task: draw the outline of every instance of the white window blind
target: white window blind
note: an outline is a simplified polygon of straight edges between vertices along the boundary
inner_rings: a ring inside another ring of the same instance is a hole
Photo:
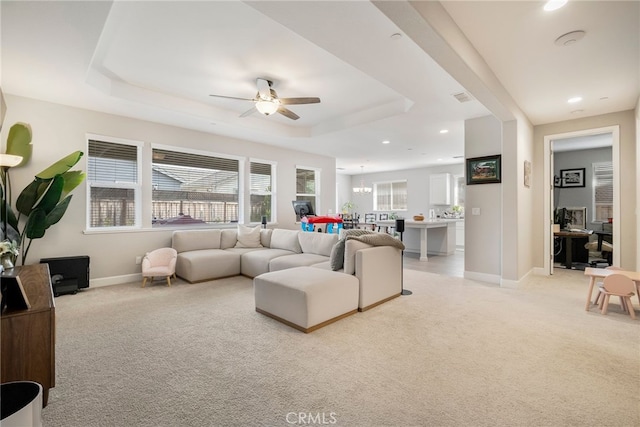
[[[140,190],[139,179],[139,148],[135,145],[94,140],[88,140],[88,165],[89,207],[87,224],[88,228],[132,227],[137,226],[138,210],[139,210],[138,195]]]
[[[152,210],[154,227],[169,226],[190,226],[201,224],[238,222],[239,161],[234,159],[153,148],[152,153]]]
[[[301,201],[309,201],[313,208],[315,214],[318,215],[318,210],[316,202],[317,198],[318,180],[318,171],[312,169],[296,168],[296,200]],[[296,221],[300,220],[299,216],[296,215]]]
[[[609,218],[613,217],[613,166],[612,162],[599,162],[592,164],[593,170],[593,197],[594,209],[593,207],[594,216],[593,221],[601,222],[607,222]]]
[[[272,210],[272,165],[267,163],[250,162],[250,195],[251,207],[250,222],[261,222],[262,216],[266,216],[268,223],[273,220],[271,216]]]
[[[374,210],[382,211],[401,210],[407,210],[407,181],[396,181],[394,182],[386,182],[374,183]]]

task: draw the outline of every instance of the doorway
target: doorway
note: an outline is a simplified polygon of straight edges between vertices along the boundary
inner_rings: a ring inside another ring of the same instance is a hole
[[[620,184],[619,163],[619,126],[592,129],[545,136],[544,141],[544,199],[545,203],[544,210],[544,270],[549,274],[553,274],[554,263],[553,259],[554,251],[552,226],[554,222],[553,211],[556,206],[557,195],[554,191],[554,142],[577,138],[592,139],[597,135],[610,135],[612,154],[611,158],[613,169],[613,197],[612,234],[613,242],[620,242],[618,217],[620,213],[619,184]],[[613,265],[619,265],[620,251],[613,250]],[[591,203],[588,203],[588,219],[593,217]],[[583,166],[591,169],[591,164]]]

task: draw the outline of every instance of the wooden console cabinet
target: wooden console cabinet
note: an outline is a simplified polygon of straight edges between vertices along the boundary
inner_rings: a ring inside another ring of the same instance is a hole
[[[26,309],[19,309],[8,307],[1,313],[1,339],[0,356],[1,368],[0,377],[2,382],[19,381],[23,380],[39,382],[43,388],[43,406],[47,405],[49,389],[55,387],[55,308],[48,264],[37,264],[14,268],[1,275],[17,275],[22,283],[32,308]]]

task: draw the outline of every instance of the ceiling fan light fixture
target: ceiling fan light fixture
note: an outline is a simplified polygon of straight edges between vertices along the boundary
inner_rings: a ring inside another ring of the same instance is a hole
[[[566,5],[566,4],[568,0],[550,0],[545,3],[545,4],[543,8],[545,11],[553,11],[561,8]]]
[[[258,111],[262,114],[266,115],[270,115],[274,113],[278,110],[278,104],[273,100],[260,100],[256,102],[255,106]]]

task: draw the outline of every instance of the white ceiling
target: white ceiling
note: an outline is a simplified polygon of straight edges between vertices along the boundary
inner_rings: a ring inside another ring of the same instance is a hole
[[[452,95],[466,91],[424,49],[425,44],[412,41],[396,14],[416,23],[422,7],[434,7],[433,3],[315,1],[265,2],[216,1],[186,2],[1,2],[2,44],[2,87],[4,92],[74,106],[113,113],[337,157],[338,172],[353,174],[398,169],[462,162],[465,119],[491,114],[477,99],[461,104]],[[518,1],[510,2],[457,1],[441,3],[533,125],[632,109],[640,94],[640,2],[619,2],[573,1],[555,13],[543,13],[541,1]],[[250,99],[256,96],[255,78],[270,78],[280,97],[319,96],[321,104],[289,106],[301,118],[295,122],[279,115],[238,117],[252,106],[250,102],[209,97],[211,93]],[[559,35],[578,29],[586,31],[584,39],[572,46],[558,48],[553,42]],[[578,94],[585,99],[579,105],[569,105],[565,100]]]

